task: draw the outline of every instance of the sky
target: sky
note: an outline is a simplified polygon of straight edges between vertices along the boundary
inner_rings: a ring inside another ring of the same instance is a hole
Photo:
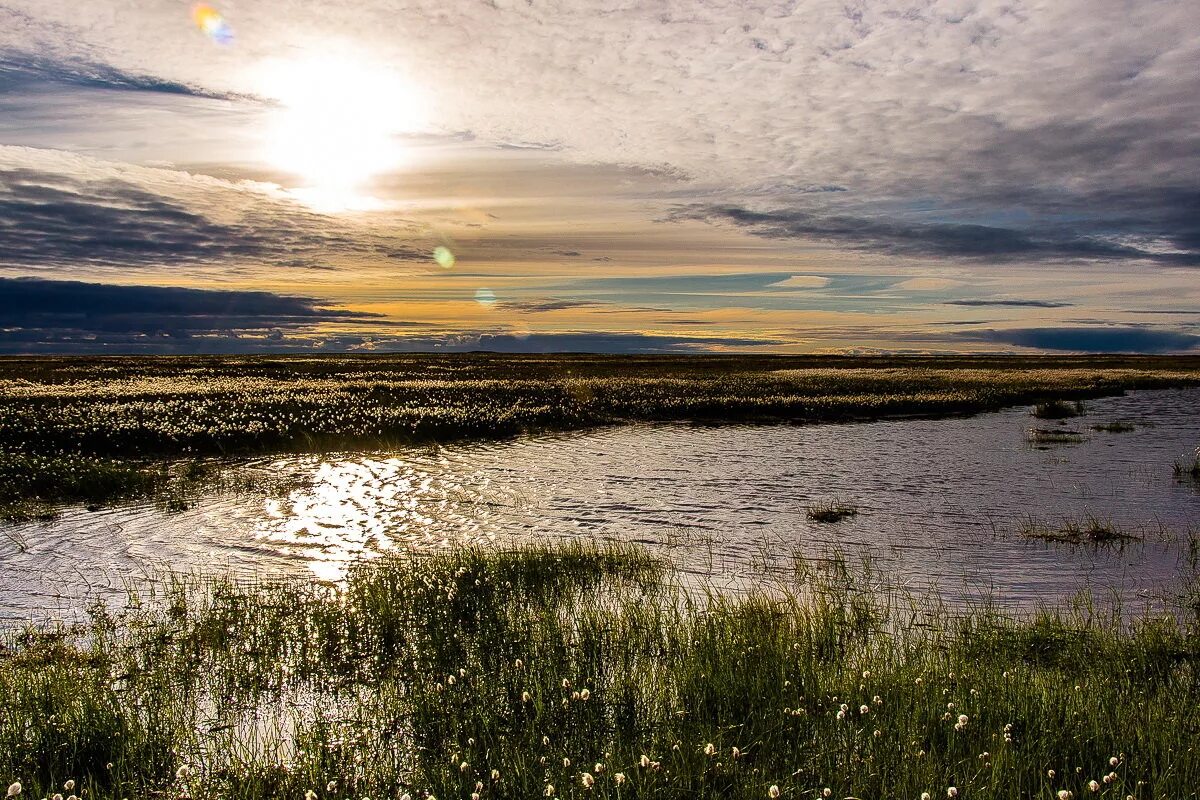
[[[230,0],[199,6],[183,0],[0,0],[0,353],[496,351],[905,353],[972,352],[1188,352],[1200,348],[1200,6],[1195,0],[755,0],[556,0]]]

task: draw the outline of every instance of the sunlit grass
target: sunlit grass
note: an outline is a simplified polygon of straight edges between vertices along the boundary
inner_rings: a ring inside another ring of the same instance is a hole
[[[896,591],[841,562],[801,563],[790,586],[748,596],[698,595],[679,590],[661,564],[638,550],[574,545],[501,553],[467,549],[420,558],[395,556],[355,567],[343,587],[176,578],[120,609],[95,608],[92,623],[79,629],[11,631],[0,654],[0,781],[21,781],[24,796],[50,796],[71,779],[83,797],[331,798],[605,797],[690,798],[947,797],[952,787],[962,798],[1088,797],[1093,780],[1101,797],[1187,797],[1200,785],[1197,629],[1189,618],[1144,619],[1127,624],[1079,610],[1012,619],[987,608],[958,613]]]

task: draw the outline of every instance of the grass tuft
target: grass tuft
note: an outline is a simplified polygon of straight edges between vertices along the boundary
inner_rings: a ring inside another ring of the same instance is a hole
[[[853,517],[858,514],[858,507],[850,502],[836,498],[810,505],[807,509],[807,518],[812,521],[824,523],[835,523],[847,518]]]
[[[1081,416],[1086,413],[1086,407],[1082,401],[1071,402],[1062,400],[1052,400],[1036,404],[1031,413],[1034,417],[1042,419],[1061,419]]]
[[[1141,540],[1140,536],[1123,530],[1111,521],[1088,515],[1086,518],[1065,520],[1058,528],[1050,528],[1040,524],[1031,518],[1023,522],[1021,531],[1023,536],[1047,541],[1080,544],[1084,543],[1098,545],[1121,543]]]
[[[1107,423],[1092,425],[1092,429],[1097,431],[1115,433],[1130,432],[1135,430],[1135,425],[1125,421],[1115,421]]]

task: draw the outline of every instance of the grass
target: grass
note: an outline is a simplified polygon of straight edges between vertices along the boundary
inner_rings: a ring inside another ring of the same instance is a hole
[[[1022,535],[1047,541],[1075,544],[1088,544],[1101,545],[1141,540],[1140,536],[1123,530],[1111,521],[1092,516],[1088,516],[1080,519],[1066,519],[1058,528],[1052,528],[1039,524],[1031,518],[1025,521],[1022,526]]]
[[[1131,432],[1137,427],[1132,423],[1121,421],[1114,421],[1108,423],[1096,424],[1091,427],[1096,431],[1115,433]]]
[[[1042,419],[1062,419],[1083,416],[1086,412],[1086,407],[1082,401],[1069,402],[1062,400],[1052,400],[1038,403],[1031,412],[1033,416]]]
[[[1062,429],[1052,429],[1034,428],[1029,430],[1027,437],[1032,444],[1081,443],[1084,439],[1084,435],[1077,431]]]
[[[835,523],[858,514],[858,509],[856,505],[840,499],[832,499],[812,505],[807,508],[807,518],[812,521],[824,523]]]
[[[49,796],[71,779],[81,797],[328,798],[692,798],[945,797],[952,786],[962,798],[1052,798],[1061,790],[1083,798],[1094,779],[1105,797],[1195,797],[1199,785],[1200,639],[1191,618],[1144,619],[1125,624],[1077,610],[1010,619],[984,607],[961,614],[891,590],[841,562],[799,565],[794,582],[771,593],[697,596],[679,590],[661,564],[636,549],[544,545],[515,552],[465,550],[418,558],[394,556],[355,567],[341,588],[295,582],[242,585],[227,581],[175,578],[120,608],[95,607],[90,623],[77,629],[29,628],[6,634],[0,659],[0,781],[21,781],[29,797]]]
[[[1200,481],[1200,448],[1198,448],[1196,453],[1190,457],[1176,460],[1173,465],[1173,471],[1176,478],[1181,479],[1191,478],[1189,479]]]
[[[197,459],[337,449],[385,449],[421,443],[504,438],[532,432],[562,431],[635,421],[797,423],[973,413],[1027,403],[1050,394],[1073,398],[1095,397],[1131,389],[1200,384],[1200,360],[1188,358],[1042,358],[984,357],[918,358],[509,356],[466,354],[441,356],[0,358],[0,478],[0,507],[16,508],[23,503],[97,502],[172,492],[165,474]],[[31,471],[28,459],[40,459]]]

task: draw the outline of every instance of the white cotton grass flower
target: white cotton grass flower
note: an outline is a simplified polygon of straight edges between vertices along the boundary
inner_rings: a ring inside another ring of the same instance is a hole
[[[614,782],[618,785],[623,785],[626,781],[626,777],[623,772],[619,772],[614,774],[613,778]]]
[[[400,796],[399,800],[411,800],[411,796],[410,794],[406,792]]]
[[[1057,791],[1057,796],[1058,800],[1073,800],[1073,792],[1065,789]]]
[[[581,773],[581,783],[584,788],[589,790],[593,788],[595,781],[594,777],[589,773]]]
[[[579,691],[579,699],[583,701],[589,701],[591,693],[589,689],[585,688]]]
[[[318,796],[316,792],[310,789],[305,792],[305,800],[317,800]]]
[[[643,754],[640,756],[639,763],[640,767],[644,768],[648,768],[651,762],[647,754]]]
[[[500,778],[500,773],[498,769],[492,769],[490,775],[492,781],[498,781]]]
[[[63,796],[61,793],[57,793],[52,795],[51,800],[63,800]]]
[[[1097,781],[1093,779],[1089,781],[1088,786],[1089,791],[1094,793],[1099,791],[1101,787]]]
[[[597,774],[603,774],[606,770],[605,764],[601,762],[597,762],[594,766],[594,770],[593,771]]]
[[[931,800],[931,796],[929,792],[923,792],[920,797],[920,800]]]
[[[1110,757],[1109,762],[1110,766],[1115,767],[1121,762],[1117,756],[1112,756],[1114,757]]]
[[[731,760],[735,761],[739,759],[741,755],[741,751],[739,747],[735,746],[731,750]]]
[[[832,791],[830,787],[825,787],[822,791],[822,797],[828,798],[832,796]]]
[[[713,743],[709,743],[705,745],[704,751],[705,755],[710,757],[715,756],[716,752],[716,748]]]
[[[64,783],[63,788],[66,791],[71,792],[75,787],[76,783],[74,779],[69,779]]]
[[[555,793],[555,788],[553,784],[547,784],[543,792],[543,797],[553,797]]]
[[[330,794],[336,793],[338,785],[336,780],[332,780],[327,783],[326,792]]]
[[[768,792],[768,797],[773,800],[780,797],[781,793],[780,788],[774,784],[769,787]]]
[[[10,798],[18,796],[22,791],[22,785],[18,780],[9,785],[6,796]]]
[[[569,768],[571,765],[571,760],[567,757],[563,757],[562,762],[563,768]]]
[[[958,795],[958,790],[955,786],[950,786],[947,790],[947,796],[950,798],[956,798]]]

